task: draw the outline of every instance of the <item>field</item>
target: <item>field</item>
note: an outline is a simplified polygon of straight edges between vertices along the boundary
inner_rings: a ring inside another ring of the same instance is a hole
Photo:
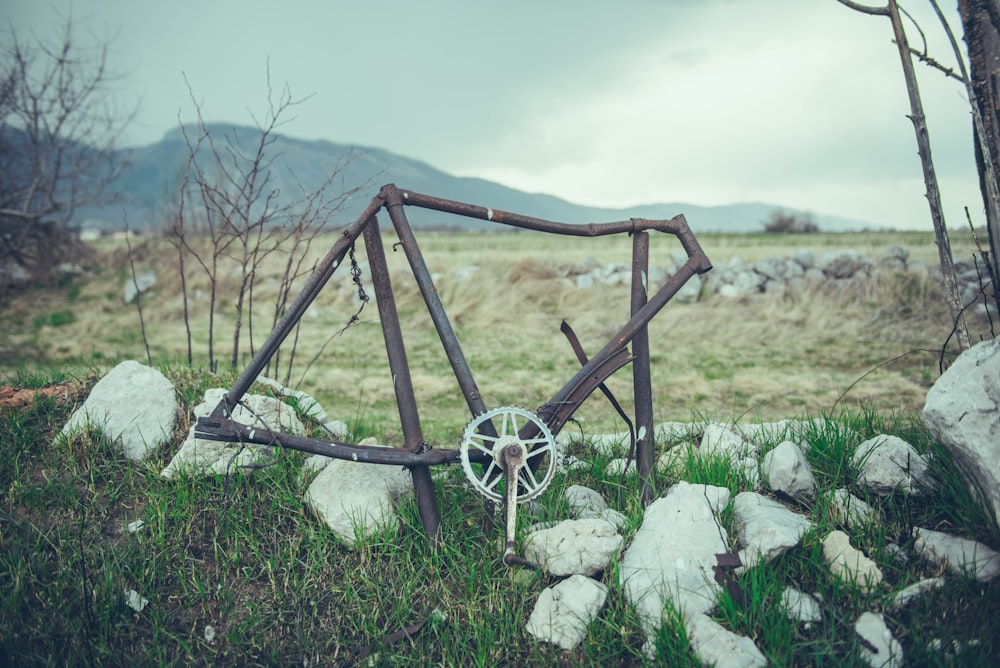
[[[829,410],[842,403],[916,411],[937,374],[950,324],[937,283],[925,274],[881,273],[872,281],[735,300],[713,298],[689,305],[671,301],[650,326],[655,408],[659,420],[684,420],[698,416],[732,420],[742,416],[772,419]],[[578,289],[558,279],[560,272],[594,257],[599,263],[631,261],[629,238],[581,239],[532,234],[456,235],[431,233],[418,237],[448,313],[488,406],[514,404],[534,408],[546,400],[578,368],[574,355],[558,329],[563,319],[573,326],[590,355],[628,318],[628,288],[623,286]],[[123,304],[122,288],[131,271],[121,243],[109,250],[99,275],[17,295],[3,308],[4,332],[0,337],[0,368],[104,369],[120,359],[146,359],[137,307]],[[346,266],[335,275],[283,349],[280,359],[287,360],[294,342],[294,369],[271,369],[270,373],[316,396],[334,419],[364,418],[387,428],[396,423],[394,398],[374,303],[365,307],[356,325],[343,329],[359,305]],[[456,439],[468,417],[448,363],[401,252],[388,253],[411,367],[429,437],[444,441]],[[803,247],[819,256],[831,249],[856,248],[876,260],[884,248],[897,243],[936,267],[936,248],[929,232],[844,235],[708,235],[701,241],[714,265],[790,255]],[[142,298],[143,320],[154,362],[186,362],[185,318],[175,251],[161,239],[134,245],[135,272],[157,271],[157,285]],[[259,346],[271,328],[280,258],[255,283],[253,324],[244,319],[238,367],[246,362],[251,345]],[[230,261],[219,270],[214,353],[223,368],[231,361],[237,266]],[[209,285],[189,261],[187,284],[195,366],[207,366]],[[651,267],[680,249],[671,236],[651,239]],[[577,417],[604,422],[614,414],[596,398],[585,405]],[[625,369],[609,383],[627,401],[630,376]],[[972,241],[955,233],[955,257],[971,257]],[[479,268],[468,280],[455,275],[468,266]],[[989,335],[988,323],[976,323],[975,333]]]
[[[455,466],[434,478],[445,532],[441,548],[430,548],[412,500],[400,504],[401,532],[368,540],[355,551],[342,546],[303,504],[302,454],[285,451],[274,465],[250,474],[167,481],[158,474],[173,453],[164,449],[142,464],[123,461],[112,444],[94,434],[56,439],[60,427],[100,374],[122,359],[147,359],[137,306],[122,303],[122,286],[132,271],[122,244],[106,242],[95,273],[4,297],[0,346],[3,383],[25,388],[62,384],[70,400],[43,397],[0,416],[0,665],[643,665],[642,638],[635,613],[617,587],[617,562],[602,577],[611,588],[607,607],[581,647],[569,653],[528,639],[522,630],[536,598],[552,577],[499,565],[498,532],[484,533],[481,504]],[[848,457],[862,439],[884,433],[900,435],[932,459],[938,488],[928,497],[873,499],[880,520],[851,538],[885,570],[887,583],[871,596],[845,590],[820,563],[820,540],[837,522],[822,516],[800,545],[766,568],[752,569],[739,579],[748,600],[721,599],[716,619],[754,640],[774,665],[864,666],[851,625],[864,610],[887,611],[892,591],[936,573],[930,564],[896,562],[890,545],[908,546],[914,525],[948,530],[1000,548],[1000,531],[972,500],[954,464],[918,420],[924,397],[955,347],[943,349],[951,328],[937,283],[930,275],[883,272],[866,282],[730,300],[713,296],[692,304],[671,302],[650,326],[655,420],[730,423],[829,416],[851,427],[858,436],[814,443],[809,455],[823,495],[854,480]],[[566,318],[591,355],[628,315],[628,290],[622,286],[581,289],[559,279],[565,269],[595,258],[600,262],[629,262],[630,241],[541,238],[533,234],[462,235],[429,233],[418,239],[487,405],[539,406],[579,367],[558,326]],[[375,304],[364,306],[357,324],[344,328],[359,306],[346,266],[319,297],[302,322],[289,375],[290,340],[273,375],[316,396],[332,418],[346,421],[355,440],[370,436],[393,445],[401,439]],[[157,284],[140,302],[151,358],[176,386],[184,415],[175,435],[179,441],[205,388],[231,384],[232,314],[237,277],[230,262],[220,271],[215,329],[216,374],[208,371],[208,283],[192,270],[187,279],[194,365],[188,366],[184,309],[173,248],[161,239],[133,241],[135,271],[156,270]],[[1000,658],[1000,597],[995,586],[958,578],[902,612],[885,613],[911,665],[995,665]],[[425,434],[432,444],[453,448],[470,417],[401,252],[388,253]],[[898,243],[916,259],[937,262],[933,237],[922,232],[849,235],[709,235],[700,239],[714,265],[852,247],[876,259],[884,248]],[[603,472],[608,458],[580,451],[591,467],[558,477],[527,520],[559,519],[565,508],[559,492],[572,483],[594,487],[627,516],[626,543],[643,516],[634,485]],[[280,262],[278,256],[257,279],[252,342],[245,322],[238,367],[269,332]],[[774,602],[788,581],[833,602],[813,629],[791,624]],[[669,619],[656,639],[657,665],[697,665],[680,624]],[[746,479],[725,466],[693,459],[678,477],[742,490]],[[576,415],[586,434],[623,428],[604,398],[594,395]],[[608,383],[629,410],[631,379],[626,367]],[[125,607],[121,593],[133,588],[151,602],[141,613]],[[652,239],[651,265],[677,248],[667,237]],[[421,632],[383,648],[387,634],[422,622]],[[969,257],[972,242],[954,234],[955,256]],[[990,322],[973,321],[974,335],[990,336]],[[676,478],[661,475],[656,490],[661,495]],[[138,518],[146,524],[137,534],[124,528]],[[952,653],[933,650],[935,639]]]

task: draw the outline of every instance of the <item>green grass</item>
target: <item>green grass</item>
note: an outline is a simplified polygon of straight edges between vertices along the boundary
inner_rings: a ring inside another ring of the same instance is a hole
[[[273,465],[246,476],[164,479],[158,474],[173,452],[163,448],[144,464],[125,461],[114,445],[93,434],[56,438],[72,407],[44,397],[24,411],[5,410],[0,418],[0,660],[3,665],[351,665],[369,660],[376,666],[445,665],[454,666],[644,665],[643,638],[637,615],[618,586],[617,562],[603,574],[609,601],[581,647],[569,653],[526,637],[523,629],[538,593],[554,579],[500,565],[499,530],[484,534],[482,505],[455,467],[440,469],[435,481],[445,539],[436,549],[426,540],[413,499],[400,503],[401,530],[365,540],[356,550],[345,546],[304,506],[303,454],[283,450]],[[774,665],[862,665],[852,623],[865,610],[884,612],[911,665],[950,665],[945,655],[926,649],[933,639],[968,646],[955,665],[992,665],[1000,655],[1000,593],[995,586],[956,578],[898,613],[887,609],[893,592],[935,572],[926,563],[897,564],[890,543],[906,548],[914,525],[941,528],[997,546],[1000,534],[966,489],[953,463],[912,415],[849,410],[834,416],[844,431],[829,422],[808,434],[810,461],[820,486],[820,498],[853,481],[849,458],[860,441],[880,433],[898,434],[932,457],[939,486],[925,497],[868,498],[880,520],[852,533],[852,543],[878,562],[887,582],[871,595],[835,580],[823,564],[820,541],[836,524],[816,504],[813,528],[797,547],[770,564],[749,569],[737,579],[743,596],[721,595],[715,617],[727,627],[752,638]],[[604,476],[605,460],[577,449],[593,466],[557,477],[537,507],[520,511],[520,536],[530,521],[560,519],[568,513],[560,492],[572,483],[592,486],[628,517],[627,541],[642,517],[633,477]],[[690,454],[673,475],[657,478],[658,495],[679,478],[725,486],[735,493],[747,489],[747,478],[720,460]],[[658,665],[696,665],[679,614],[667,609],[663,629],[652,639]],[[782,588],[788,584],[823,597],[824,620],[807,628],[786,619],[779,604]],[[205,388],[226,380],[170,363],[162,368],[176,386],[186,416]],[[350,425],[357,437],[378,431],[362,403]],[[427,624],[409,639],[381,647],[385,635],[424,620]],[[140,613],[125,606],[123,591],[136,589],[150,604]],[[777,432],[759,440],[766,451],[785,437]],[[134,534],[125,527],[140,518],[146,525]],[[730,511],[721,518],[733,537]],[[35,386],[43,377],[24,377]]]

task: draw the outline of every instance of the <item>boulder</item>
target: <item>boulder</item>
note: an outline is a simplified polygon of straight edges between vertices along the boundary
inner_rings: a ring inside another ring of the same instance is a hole
[[[84,404],[76,410],[62,429],[62,434],[69,435],[89,425],[96,427],[106,439],[121,443],[125,456],[132,460],[142,460],[151,452],[168,441],[175,427],[178,407],[175,390],[169,380],[157,370],[134,361],[126,361],[119,364],[95,384]]]
[[[961,354],[935,383],[928,393],[923,411],[923,418],[928,428],[956,461],[975,493],[982,494],[995,519],[1000,523],[1000,339],[994,339],[974,346]]]

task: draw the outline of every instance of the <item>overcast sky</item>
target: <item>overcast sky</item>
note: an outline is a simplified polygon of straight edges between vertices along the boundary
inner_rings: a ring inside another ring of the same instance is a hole
[[[356,0],[3,0],[0,17],[21,36],[47,35],[70,11],[83,36],[113,35],[111,66],[127,75],[118,87],[124,101],[139,101],[141,111],[124,139],[133,146],[155,142],[178,123],[196,118],[185,77],[207,120],[248,124],[267,113],[266,67],[277,90],[286,82],[295,98],[309,98],[294,109],[281,132],[294,137],[380,147],[458,175],[484,177],[525,191],[549,193],[581,204],[617,207],[656,202],[686,202],[704,205],[762,201],[901,228],[931,229],[901,68],[888,19],[856,13],[833,0],[427,0]],[[962,86],[925,67],[917,66],[949,226],[965,226],[964,205],[977,215],[982,206],[975,175],[968,106]],[[953,65],[952,51],[927,1],[913,0],[905,5],[921,24],[935,58]],[[961,41],[955,0],[940,0]],[[910,28],[910,41],[919,46],[919,34]]]

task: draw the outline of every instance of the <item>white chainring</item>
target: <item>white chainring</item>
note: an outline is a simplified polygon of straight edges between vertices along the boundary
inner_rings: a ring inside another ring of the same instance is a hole
[[[525,465],[518,470],[518,493],[516,501],[521,502],[534,498],[544,491],[554,476],[557,456],[554,438],[545,422],[532,412],[518,407],[503,406],[493,409],[478,416],[469,423],[465,429],[460,447],[460,458],[464,473],[476,491],[494,501],[504,502],[505,496],[496,489],[503,478],[504,467],[498,456],[504,447],[515,444],[521,445],[525,453]],[[536,437],[522,440],[519,434],[520,430],[529,423],[537,429]],[[472,462],[469,455],[473,449],[488,456],[488,463],[484,465]],[[497,433],[497,437],[487,436],[480,432],[480,426],[491,421]]]

